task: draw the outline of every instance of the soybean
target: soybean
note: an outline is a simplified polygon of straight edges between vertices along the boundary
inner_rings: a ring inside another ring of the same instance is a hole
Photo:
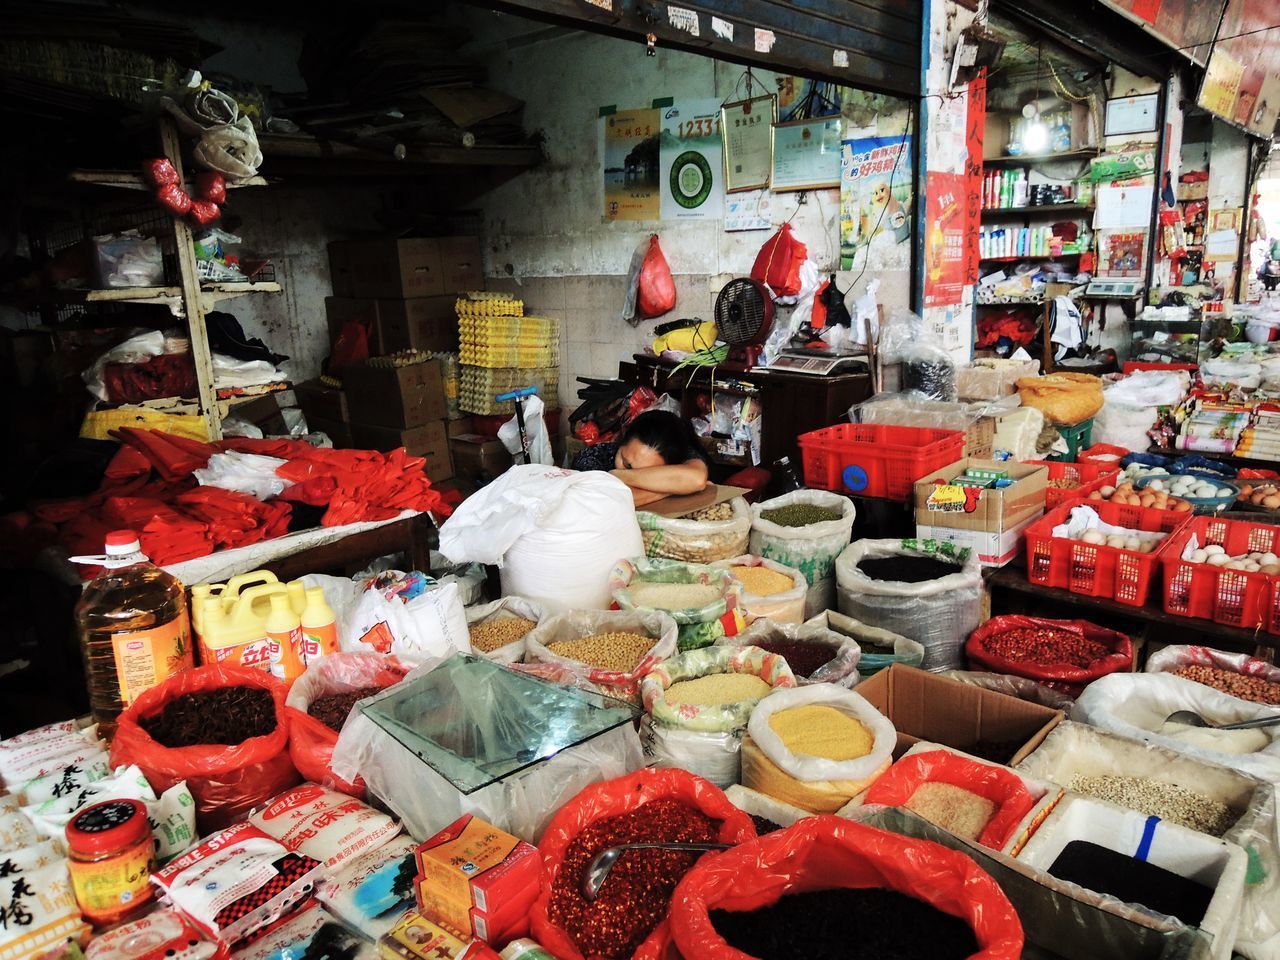
[[[475,624],[470,629],[470,641],[474,650],[484,653],[491,652],[521,639],[538,625],[534,621],[520,617],[508,617]]]
[[[631,632],[606,632],[573,640],[557,641],[547,644],[547,649],[556,655],[601,669],[622,673],[628,673],[635,669],[645,655],[655,644],[654,638]]]

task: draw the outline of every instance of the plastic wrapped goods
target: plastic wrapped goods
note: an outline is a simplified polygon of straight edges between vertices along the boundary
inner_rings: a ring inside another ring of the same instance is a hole
[[[812,617],[835,605],[835,560],[849,542],[855,517],[854,504],[846,497],[825,491],[800,490],[752,506],[751,553],[796,569],[803,573],[809,586],[805,604],[805,617]],[[803,505],[837,514],[832,518],[795,526],[775,522],[767,517],[772,511]]]
[[[1102,382],[1098,377],[1087,374],[1064,372],[1037,377],[1027,377],[1018,381],[1018,389],[1023,406],[1038,408],[1050,423],[1061,426],[1075,425],[1095,415],[1103,404]]]
[[[921,668],[935,672],[963,666],[962,648],[970,633],[978,626],[981,614],[982,592],[981,568],[975,554],[969,554],[961,564],[913,548],[908,540],[858,540],[845,549],[836,561],[840,613],[918,641],[926,649]],[[917,563],[932,559],[938,566],[920,565],[919,575],[901,563],[904,576],[935,574],[919,581],[872,578],[859,564],[893,559],[900,558]]]
[[[1147,433],[1156,423],[1161,407],[1171,407],[1181,403],[1187,393],[1189,378],[1186,372],[1138,371],[1104,389],[1104,405],[1095,417],[1091,437],[1093,443],[1105,443],[1141,452],[1151,445]]]
[[[670,518],[642,510],[635,512],[644,542],[644,553],[651,558],[663,558],[694,563],[709,563],[741,554],[746,550],[751,524],[751,512],[745,500],[740,497],[727,502],[731,516],[723,520],[708,520],[679,517]]]

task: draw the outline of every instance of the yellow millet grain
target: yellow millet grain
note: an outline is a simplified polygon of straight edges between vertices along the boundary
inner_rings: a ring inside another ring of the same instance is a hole
[[[767,682],[754,675],[734,672],[707,675],[695,679],[673,683],[666,691],[665,698],[668,703],[707,706],[727,705],[749,700],[757,700],[769,693],[772,688]]]
[[[824,705],[806,705],[778,711],[769,717],[769,725],[791,752],[838,761],[852,760],[864,756],[870,752],[874,743],[872,735],[864,724],[832,707]]]

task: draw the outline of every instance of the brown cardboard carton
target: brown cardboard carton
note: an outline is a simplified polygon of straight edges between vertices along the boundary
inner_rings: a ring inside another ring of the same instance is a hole
[[[427,461],[424,469],[429,479],[434,482],[450,479],[453,475],[453,466],[443,419],[406,429],[391,428],[359,422],[352,422],[350,426],[355,448],[388,452],[403,446],[410,455],[424,457]]]
[[[995,758],[1011,766],[1028,756],[1064,717],[1061,711],[899,664],[895,664],[860,683],[855,690],[892,722],[898,734],[896,759],[917,742],[924,740],[971,752],[975,744],[1009,744],[1010,757]]]
[[[483,258],[479,238],[472,236],[439,238],[443,286],[445,293],[451,295],[484,288]]]
[[[436,296],[445,293],[442,274],[439,240],[431,238],[400,239],[387,238],[349,241],[347,256],[351,271],[353,295],[361,297],[404,299]]]
[[[371,299],[338,297],[325,297],[326,317],[330,345],[335,343],[343,327],[350,321],[363,322],[370,333],[371,341],[369,345],[372,354],[377,355],[383,353],[378,338],[378,302]]]
[[[349,418],[353,422],[402,429],[420,426],[429,422],[443,420],[448,414],[439,362],[428,362],[399,367],[380,366],[367,363],[350,365],[343,372],[343,387],[347,397]]]
[[[343,390],[326,385],[316,378],[296,384],[293,388],[298,405],[309,422],[316,418],[328,421],[344,423],[349,420],[346,396]]]
[[[1000,565],[1014,558],[1021,548],[1023,530],[1043,514],[1048,471],[1043,467],[965,458],[930,473],[915,484],[914,492],[916,511],[917,537],[941,540],[974,550],[985,565]],[[939,482],[952,480],[970,468],[1003,471],[1016,482],[1005,488],[967,488]]]
[[[457,419],[452,419],[448,420],[446,426],[447,434],[450,439],[473,433],[473,418],[469,415],[464,415]]]
[[[307,415],[307,424],[310,431],[326,434],[330,439],[334,448],[339,449],[348,449],[356,447],[352,435],[350,424],[344,421],[332,420],[317,416]]]
[[[455,311],[456,296],[450,295],[407,299],[385,299],[376,301],[381,352],[387,354],[411,348],[428,351],[457,351],[459,347],[458,323]]]
[[[501,442],[493,437],[476,434],[462,434],[451,438],[449,442],[456,473],[458,477],[477,485],[490,481],[505,472],[514,463],[511,454]]]
[[[334,295],[341,298],[355,296],[352,272],[349,257],[349,253],[351,241],[342,240],[328,243],[328,254],[330,267],[331,283]]]

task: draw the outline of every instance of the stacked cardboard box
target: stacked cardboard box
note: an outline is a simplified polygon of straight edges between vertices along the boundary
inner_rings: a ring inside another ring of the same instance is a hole
[[[349,366],[343,371],[343,387],[349,413],[350,436],[354,447],[388,452],[402,446],[412,455],[427,458],[426,473],[433,482],[448,480],[453,474],[447,431],[447,408],[440,362],[432,358],[406,366],[375,360]]]
[[[318,377],[296,384],[293,389],[297,402],[305,417],[310,431],[327,433],[336,448],[348,448],[353,446],[351,433],[349,412],[345,391],[326,385]]]

